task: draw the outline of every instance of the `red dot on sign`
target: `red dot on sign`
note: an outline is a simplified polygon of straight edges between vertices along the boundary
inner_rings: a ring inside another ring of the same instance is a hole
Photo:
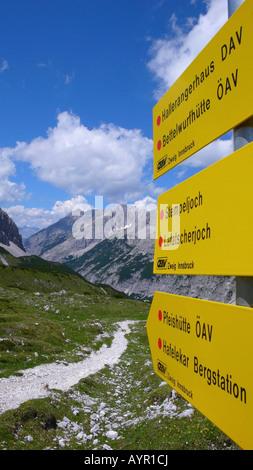
[[[162,210],[160,214],[160,220],[163,220],[164,216],[164,211]]]
[[[162,347],[162,342],[160,337],[158,340],[158,346],[160,350]]]
[[[161,247],[163,242],[163,238],[161,236],[159,239],[159,246]]]
[[[159,321],[163,320],[162,319],[162,312],[163,311],[159,310],[158,315]]]
[[[161,120],[161,116],[158,116],[157,121],[157,126],[160,126]]]
[[[159,140],[157,144],[157,149],[160,150],[161,148],[161,141]]]

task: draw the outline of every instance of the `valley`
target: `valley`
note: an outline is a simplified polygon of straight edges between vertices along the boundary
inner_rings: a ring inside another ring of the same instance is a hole
[[[145,326],[150,307],[150,303],[135,300],[107,286],[94,286],[76,274],[56,264],[43,261],[36,257],[26,258],[22,267],[22,259],[13,259],[19,266],[11,266],[12,256],[2,251],[1,256],[7,260],[10,266],[0,266],[0,356],[1,360],[0,381],[0,449],[17,450],[79,450],[184,449],[232,449],[234,444],[154,373]],[[117,343],[117,331],[123,325],[122,335]],[[36,262],[44,266],[40,271]]]
[[[235,303],[235,278],[223,276],[199,276],[177,275],[172,272],[169,276],[153,274],[153,267],[156,218],[156,211],[147,211],[132,207],[131,219],[136,219],[135,236],[131,238],[127,235],[127,229],[122,229],[128,226],[127,209],[123,206],[125,218],[118,223],[116,208],[114,214],[111,210],[111,218],[102,210],[97,214],[87,211],[86,216],[82,216],[82,222],[89,224],[92,219],[93,233],[96,220],[100,220],[104,227],[109,224],[111,231],[108,236],[101,239],[74,238],[72,232],[73,225],[78,220],[78,216],[71,214],[28,238],[24,243],[27,254],[39,256],[45,260],[63,263],[94,284],[104,283],[126,294],[132,298],[151,301],[155,291],[171,293],[227,303]]]
[[[0,450],[107,450],[158,450],[217,449],[228,450],[236,448],[233,442],[154,373],[146,329],[146,325],[151,301],[136,299],[104,282],[95,284],[85,279],[70,266],[27,253],[17,257],[9,252],[14,250],[12,246],[0,247]],[[137,261],[133,258],[128,266],[124,240],[117,240],[115,245],[122,268],[121,279],[125,282],[133,277]],[[101,268],[108,263],[113,270],[115,252],[111,249],[111,256],[104,250],[104,258],[100,256]],[[139,259],[141,268],[145,269],[146,255]],[[115,244],[104,240],[111,248]],[[122,242],[122,254],[117,243]],[[102,242],[97,244],[98,249],[104,246]]]

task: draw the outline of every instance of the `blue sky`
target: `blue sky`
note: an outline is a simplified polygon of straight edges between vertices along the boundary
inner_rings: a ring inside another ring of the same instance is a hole
[[[124,202],[130,204],[140,201],[144,203],[156,202],[157,196],[231,151],[232,143],[230,134],[210,145],[202,151],[157,180],[153,182],[152,127],[152,109],[159,99],[224,23],[227,19],[227,0],[0,0],[0,84],[1,106],[0,155],[0,207],[5,209],[19,226],[27,225],[41,228],[54,222],[80,205],[95,206],[95,195],[103,196],[104,204]]]

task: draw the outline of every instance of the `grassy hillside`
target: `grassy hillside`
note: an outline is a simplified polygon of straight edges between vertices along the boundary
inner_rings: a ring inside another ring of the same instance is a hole
[[[137,320],[128,336],[128,346],[119,363],[112,367],[106,366],[99,372],[82,380],[66,392],[51,389],[47,398],[28,400],[15,410],[10,410],[0,415],[0,450],[91,449],[153,450],[158,449],[233,449],[233,443],[198,412],[190,407],[184,400],[154,374],[145,326],[150,306],[146,303],[134,301],[106,286],[94,286],[64,267],[32,257],[15,260],[2,252],[9,264],[0,266],[0,379],[22,374],[21,370],[55,362],[67,364],[77,362],[89,356],[91,351],[98,350],[104,343],[110,347],[116,322],[127,319]],[[107,432],[112,430],[117,437],[110,437]]]
[[[89,348],[95,333],[99,333],[99,328],[85,324],[85,329],[81,323],[87,319],[87,308],[91,318],[94,310],[100,308],[103,318],[107,316],[115,318],[115,311],[118,305],[118,299],[125,298],[128,306],[127,313],[131,317],[132,306],[136,310],[136,304],[129,301],[127,297],[108,286],[96,286],[86,281],[76,273],[66,266],[58,263],[52,263],[35,256],[15,258],[1,249],[1,255],[9,265],[0,265],[0,340],[1,362],[0,377],[7,376],[21,368],[31,367],[43,363],[66,359],[73,361],[79,359],[72,353],[79,341],[83,341]],[[68,333],[68,342],[64,339]]]

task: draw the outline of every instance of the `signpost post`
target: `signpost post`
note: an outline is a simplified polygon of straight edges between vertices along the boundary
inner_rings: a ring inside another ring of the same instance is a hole
[[[248,277],[236,276],[236,301],[238,305],[253,307],[253,277]],[[234,129],[234,150],[238,150],[249,143],[253,141],[253,118],[251,117],[245,122],[240,125]],[[243,2],[245,0],[228,0],[228,16],[231,17],[236,11]],[[250,57],[247,59],[250,61]]]

